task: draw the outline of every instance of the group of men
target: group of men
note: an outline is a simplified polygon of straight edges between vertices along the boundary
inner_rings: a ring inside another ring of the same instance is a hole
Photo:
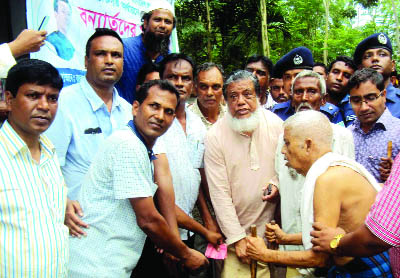
[[[261,55],[253,55],[246,60],[243,70],[237,70],[226,78],[222,66],[209,62],[198,66],[184,53],[168,53],[169,37],[177,22],[172,8],[167,1],[154,1],[143,16],[142,35],[122,40],[117,33],[109,29],[99,27],[87,41],[85,58],[86,75],[79,83],[63,88],[62,78],[51,64],[38,60],[22,60],[7,70],[6,91],[7,118],[0,130],[0,155],[3,165],[0,170],[0,220],[1,226],[0,277],[250,277],[250,261],[257,260],[257,277],[400,277],[400,223],[397,216],[399,212],[400,90],[393,87],[390,77],[395,67],[391,42],[385,33],[372,34],[355,48],[354,59],[340,55],[328,66],[314,62],[311,51],[304,47],[294,48],[273,65],[271,60]],[[0,47],[12,56],[38,50],[43,45],[46,33],[26,30],[13,42]],[[213,246],[218,251],[222,243],[228,244],[226,260],[207,259],[204,253]],[[250,236],[250,225],[256,225],[258,237]],[[267,249],[271,243],[279,243],[279,250]],[[189,104],[193,90],[198,97]],[[14,64],[15,60],[11,57],[7,64]]]

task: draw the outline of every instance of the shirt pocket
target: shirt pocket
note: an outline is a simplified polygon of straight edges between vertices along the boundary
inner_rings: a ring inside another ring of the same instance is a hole
[[[203,161],[204,151],[205,149],[203,140],[200,140],[196,138],[190,138],[189,142],[188,143],[190,160],[192,164],[195,169],[203,168]]]

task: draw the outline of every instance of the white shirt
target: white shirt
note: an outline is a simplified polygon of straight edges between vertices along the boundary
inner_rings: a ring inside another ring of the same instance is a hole
[[[86,230],[88,237],[78,238],[70,237],[70,263],[69,278],[99,277],[110,278],[129,278],[132,271],[140,257],[146,237],[145,233],[141,230],[137,223],[134,211],[128,198],[152,197],[158,187],[153,181],[153,165],[150,161],[146,147],[128,126],[111,135],[102,145],[89,170],[83,182],[78,198],[84,213],[83,221],[89,224],[90,228]]]
[[[178,119],[174,119],[173,123],[164,135],[159,138],[163,141],[172,176],[175,195],[175,203],[187,214],[192,217],[192,211],[198,197],[201,178],[198,168],[203,168],[204,144],[204,138],[206,133],[206,129],[203,123],[199,117],[189,110],[185,108],[186,116],[186,135]],[[187,230],[180,229],[181,240],[187,240]],[[156,154],[159,153],[157,148]]]
[[[6,78],[9,70],[12,66],[16,64],[16,61],[12,54],[11,50],[8,44],[6,43],[2,43],[4,44],[0,44],[0,78]]]

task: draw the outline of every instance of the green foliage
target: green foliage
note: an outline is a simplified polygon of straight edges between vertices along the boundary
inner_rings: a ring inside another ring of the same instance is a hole
[[[209,0],[212,32],[208,34],[207,29],[205,0],[176,0],[177,29],[181,51],[193,57],[197,63],[203,63],[207,61],[207,39],[210,35],[212,47],[211,56],[213,61],[223,65],[227,73],[239,68],[242,68],[247,57],[253,54],[262,53],[261,30],[261,21],[259,9],[259,0]],[[276,0],[266,0],[267,14],[268,35],[271,52],[271,58],[274,63],[283,55],[292,49],[299,46],[305,46],[311,49],[315,61],[323,61],[323,49],[325,34],[325,12],[322,0]],[[330,8],[328,48],[328,61],[332,60],[338,55],[345,55],[352,56],[356,45],[363,39],[373,33],[381,31],[388,33],[393,43],[394,39],[394,24],[393,13],[391,9],[390,0],[379,1],[375,0],[361,0],[356,2],[347,0],[330,0]],[[356,21],[359,5],[368,8],[371,14],[380,14],[374,18],[360,27],[353,27]],[[384,24],[377,24],[380,20]]]

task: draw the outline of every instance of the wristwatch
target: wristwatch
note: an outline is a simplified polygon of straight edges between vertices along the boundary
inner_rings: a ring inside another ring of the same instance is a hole
[[[339,243],[341,239],[345,234],[339,234],[335,236],[330,242],[330,247],[333,252],[335,252],[337,248],[339,245]]]

